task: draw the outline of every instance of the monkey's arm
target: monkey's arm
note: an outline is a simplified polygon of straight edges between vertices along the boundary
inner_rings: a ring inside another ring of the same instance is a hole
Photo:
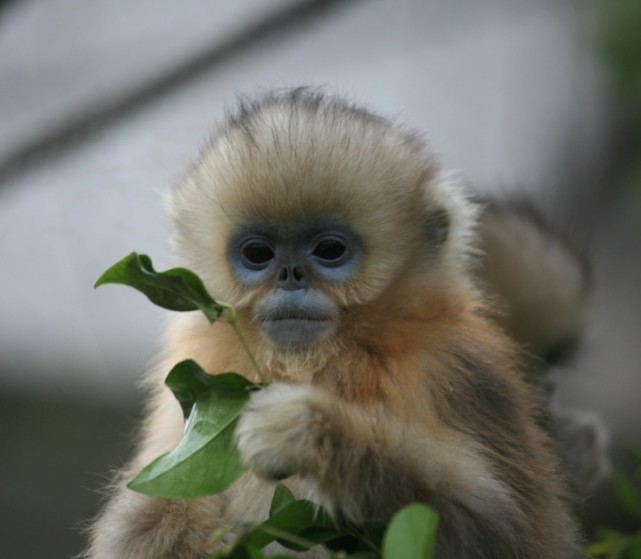
[[[86,553],[87,559],[197,559],[209,557],[208,540],[217,527],[221,525],[221,513],[224,503],[222,495],[201,499],[176,501],[147,497],[129,489],[125,486],[138,472],[152,460],[175,445],[183,432],[183,421],[179,406],[168,390],[165,389],[156,396],[152,410],[144,425],[142,443],[136,457],[128,467],[122,471],[114,484],[109,502],[92,528],[89,548]]]
[[[148,497],[129,490],[123,482],[116,490],[107,507],[93,529],[90,544],[86,557],[92,559],[202,559],[210,556],[207,543],[217,526],[219,506],[215,499],[203,499],[184,501],[165,500]]]
[[[432,435],[422,433],[393,417],[383,409],[365,409],[358,405],[338,401],[323,390],[314,387],[277,384],[254,395],[237,428],[239,448],[245,461],[258,476],[268,479],[279,479],[295,474],[306,480],[319,503],[330,509],[337,509],[350,520],[387,520],[401,507],[415,501],[425,502],[435,507],[441,515],[439,534],[439,558],[532,557],[523,551],[529,526],[508,485],[499,480],[493,472],[493,468],[474,441],[463,435],[446,429]]]

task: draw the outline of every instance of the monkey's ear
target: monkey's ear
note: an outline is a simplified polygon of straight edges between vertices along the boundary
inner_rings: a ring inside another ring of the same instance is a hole
[[[448,211],[442,208],[437,208],[428,213],[426,220],[426,230],[428,243],[431,248],[436,248],[442,245],[447,240],[450,226],[450,217]]]

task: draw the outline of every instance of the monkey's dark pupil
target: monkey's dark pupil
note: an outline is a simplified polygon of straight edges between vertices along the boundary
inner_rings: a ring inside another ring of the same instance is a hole
[[[341,242],[336,240],[323,240],[315,248],[313,254],[317,257],[329,261],[334,261],[339,259],[345,253],[346,249],[345,245]]]
[[[248,261],[254,264],[264,264],[270,261],[274,256],[274,252],[268,245],[261,243],[251,243],[243,248],[243,255]]]

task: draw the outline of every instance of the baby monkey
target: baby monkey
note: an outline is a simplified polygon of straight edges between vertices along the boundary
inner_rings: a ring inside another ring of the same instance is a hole
[[[182,409],[162,383],[165,375],[177,361],[192,357],[209,372],[236,371],[256,381],[251,363],[228,325],[210,325],[200,313],[180,314],[169,328],[163,360],[153,371],[154,389],[137,456],[121,475],[113,495],[93,529],[88,557],[95,559],[191,559],[208,557],[210,536],[218,528],[266,518],[275,480],[283,480],[299,498],[308,498],[352,521],[386,521],[406,503],[425,502],[441,513],[435,555],[439,559],[564,559],[581,557],[577,527],[569,511],[567,491],[549,438],[541,428],[541,405],[537,391],[528,380],[528,364],[492,318],[493,310],[476,286],[470,268],[474,251],[477,208],[439,167],[419,137],[381,117],[315,90],[294,89],[244,101],[220,128],[186,180],[168,195],[167,208],[173,227],[173,244],[182,264],[199,274],[212,296],[237,306],[239,326],[273,385],[253,395],[238,424],[235,436],[248,473],[221,495],[189,501],[158,500],[129,491],[124,484],[154,457],[175,447],[183,432]],[[306,557],[324,556],[313,549]]]

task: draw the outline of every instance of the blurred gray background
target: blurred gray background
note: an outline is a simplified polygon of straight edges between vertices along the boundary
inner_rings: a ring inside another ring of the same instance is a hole
[[[94,292],[92,285],[104,269],[134,249],[152,255],[159,270],[172,264],[159,193],[181,178],[225,109],[233,106],[236,94],[302,84],[322,85],[425,132],[442,162],[482,192],[525,193],[584,242],[594,265],[594,287],[586,336],[576,361],[557,372],[560,399],[566,406],[598,411],[611,432],[614,460],[625,466],[623,447],[641,445],[641,175],[638,171],[640,109],[624,73],[637,70],[640,52],[618,65],[614,45],[624,33],[597,0],[521,1],[373,0],[369,1],[237,0],[130,1],[86,0],[0,2],[0,441],[0,529],[4,557],[71,557],[83,548],[82,526],[96,511],[109,469],[126,460],[144,392],[135,384],[156,350],[166,314],[132,290],[109,286]],[[586,504],[586,523],[626,525],[627,519],[612,500],[612,489],[605,483]]]

